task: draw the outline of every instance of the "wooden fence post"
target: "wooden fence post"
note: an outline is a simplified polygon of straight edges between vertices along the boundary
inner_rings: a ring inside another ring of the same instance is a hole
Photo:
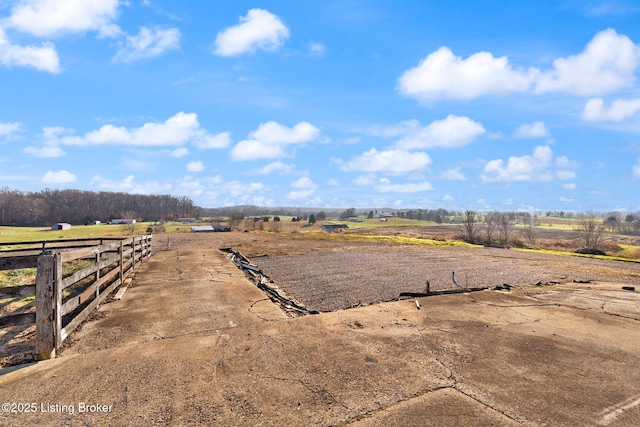
[[[100,279],[100,263],[101,255],[99,251],[96,254],[95,261],[97,265],[95,283],[98,283]],[[95,297],[98,298],[99,296],[99,290],[100,290],[99,286],[96,286],[95,293]],[[102,242],[101,240],[101,244],[102,246]]]
[[[62,326],[62,260],[59,252],[54,255],[54,304],[55,326],[55,348],[56,350],[61,346],[62,342],[61,336]]]
[[[123,269],[124,255],[124,251],[123,240],[120,240],[120,250],[119,248],[120,255],[119,272],[119,276],[120,284],[124,284],[124,273]]]
[[[55,357],[55,315],[54,311],[55,291],[55,277],[56,261],[54,255],[48,254],[38,256],[37,263],[36,288],[36,352],[38,360],[50,359]]]

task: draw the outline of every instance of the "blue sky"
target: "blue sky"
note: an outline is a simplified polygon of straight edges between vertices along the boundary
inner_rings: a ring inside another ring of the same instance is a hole
[[[271,206],[439,208],[492,210],[639,211],[640,203],[640,1],[428,1],[324,0],[320,1],[48,0],[0,0],[0,186],[23,191],[38,191],[45,188],[185,195],[202,207],[248,204]]]

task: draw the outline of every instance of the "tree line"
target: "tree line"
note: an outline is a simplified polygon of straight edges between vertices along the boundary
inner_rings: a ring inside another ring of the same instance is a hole
[[[61,222],[76,224],[88,224],[95,221],[106,222],[115,218],[135,219],[141,221],[150,221],[171,220],[184,217],[198,217],[201,209],[193,204],[192,200],[184,196],[131,194],[119,192],[97,192],[77,190],[53,190],[47,189],[37,192],[22,192],[5,188],[0,189],[0,225],[27,226],[41,226]]]

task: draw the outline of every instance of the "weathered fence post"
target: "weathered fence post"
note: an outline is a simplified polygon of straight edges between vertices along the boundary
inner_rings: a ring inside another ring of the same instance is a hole
[[[120,246],[119,251],[120,255],[119,270],[119,277],[120,283],[121,285],[124,281],[124,273],[123,269],[124,255],[124,249],[123,240],[120,240]]]
[[[54,255],[54,304],[55,326],[55,349],[61,348],[62,340],[61,334],[62,328],[62,260],[59,252]]]
[[[95,257],[95,261],[97,265],[95,283],[99,283],[100,277],[100,263],[101,255],[99,251],[98,250]],[[98,298],[99,296],[100,287],[96,285],[95,293],[95,297]],[[101,244],[102,246],[102,242],[101,240]]]
[[[36,291],[36,353],[38,361],[55,357],[55,325],[56,321],[54,309],[55,294],[56,260],[54,255],[50,254],[43,254],[38,257],[37,262]]]

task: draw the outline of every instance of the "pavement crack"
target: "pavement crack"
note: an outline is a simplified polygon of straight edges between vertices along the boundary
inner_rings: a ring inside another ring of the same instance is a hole
[[[524,424],[524,421],[520,420],[509,414],[504,410],[498,408],[490,404],[475,396],[469,392],[467,392],[462,389],[456,384],[453,388],[460,393],[473,400],[483,406],[504,416],[511,420],[520,424]]]

